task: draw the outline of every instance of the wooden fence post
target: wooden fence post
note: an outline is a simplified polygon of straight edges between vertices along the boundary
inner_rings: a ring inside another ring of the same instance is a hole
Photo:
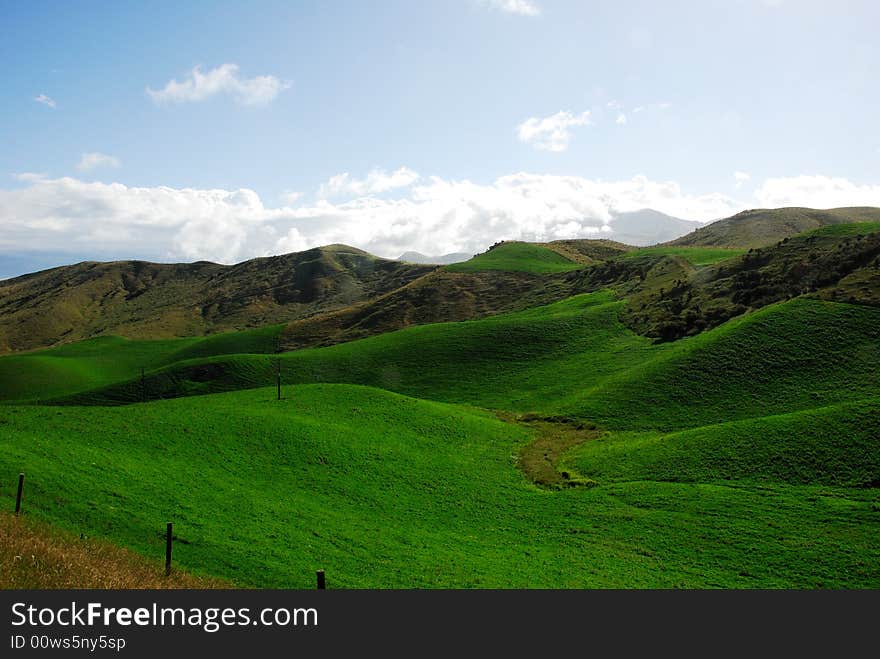
[[[317,580],[317,589],[322,590],[326,589],[325,572],[322,568],[321,570],[317,570],[316,574]]]
[[[19,515],[21,507],[21,503],[23,491],[23,487],[25,475],[24,473],[20,473],[19,476],[15,507],[15,516]]]
[[[171,571],[172,553],[172,548],[173,526],[172,522],[168,522],[166,529],[166,547],[165,570],[166,577],[170,575]]]

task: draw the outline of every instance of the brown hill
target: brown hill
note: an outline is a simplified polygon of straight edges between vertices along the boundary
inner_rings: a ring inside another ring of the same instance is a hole
[[[518,310],[559,300],[575,293],[574,282],[561,273],[549,274],[497,271],[469,272],[453,272],[440,269],[382,296],[342,309],[291,322],[282,333],[282,349],[287,350],[334,344],[421,324],[470,320],[496,313]]]
[[[107,334],[138,338],[162,338],[201,335],[217,331],[248,328],[287,321],[349,306],[390,292],[434,270],[435,266],[408,264],[382,259],[352,247],[333,245],[291,254],[254,259],[230,267],[204,261],[190,264],[162,264],[137,261],[85,262],[0,281],[0,352],[30,349]]]
[[[811,230],[830,225],[860,222],[880,222],[880,208],[866,207],[852,207],[823,210],[794,207],[787,208],[747,210],[731,217],[711,223],[666,244],[681,246],[727,247],[748,249],[771,245],[783,239]]]

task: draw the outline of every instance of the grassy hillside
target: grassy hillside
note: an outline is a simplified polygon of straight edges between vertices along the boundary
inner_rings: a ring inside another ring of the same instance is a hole
[[[606,482],[595,487],[549,492],[531,485],[515,467],[514,454],[529,438],[527,431],[472,409],[412,399],[373,389],[340,385],[310,385],[286,388],[284,401],[275,401],[273,388],[112,408],[62,408],[1,406],[0,474],[28,473],[27,513],[77,533],[104,537],[150,556],[161,556],[164,521],[175,520],[178,564],[196,573],[210,572],[246,586],[311,587],[315,568],[326,568],[329,587],[847,587],[880,585],[880,549],[875,541],[880,509],[877,490],[771,485],[757,491],[734,483]],[[2,479],[0,506],[10,506],[14,479]]]
[[[575,283],[565,279],[564,273],[538,273],[489,270],[482,272],[451,272],[442,268],[378,298],[342,309],[291,322],[284,330],[281,339],[283,349],[288,350],[326,345],[330,345],[418,325],[434,323],[471,320],[499,313],[520,310],[563,299],[576,292]]]
[[[686,247],[658,246],[632,250],[624,254],[619,258],[636,258],[648,255],[653,256],[673,256],[682,257],[694,266],[710,265],[741,254],[747,250],[734,248],[698,247]]]
[[[677,276],[661,279],[647,272],[630,295],[625,320],[636,331],[661,340],[674,340],[683,336],[696,334],[750,310],[759,309],[769,304],[811,292],[826,299],[874,305],[878,300],[878,290],[874,283],[875,278],[880,278],[880,232],[873,229],[880,225],[866,223],[824,228],[781,241],[769,247],[755,249],[692,272],[681,271]],[[635,261],[638,256],[624,257]]]
[[[784,413],[877,395],[880,366],[880,309],[798,298],[737,319],[701,335],[671,344],[652,358],[604,380],[595,388],[575,393],[561,406],[570,413],[594,420],[610,429],[669,429],[693,427],[739,419]]]
[[[269,325],[343,307],[387,293],[433,270],[435,266],[407,264],[380,259],[355,248],[333,245],[292,254],[256,259],[232,266],[201,262],[190,264],[161,264],[132,261],[105,263],[87,262],[0,281],[0,353],[32,349],[103,335],[118,335],[136,339],[154,339],[204,335],[220,331]]]
[[[471,322],[429,325],[326,348],[292,352],[280,356],[285,383],[335,382],[368,385],[423,398],[538,414],[561,414],[593,421],[608,429],[678,429],[822,406],[875,395],[880,367],[880,309],[802,299],[771,307],[692,338],[669,344],[654,344],[626,329],[616,318],[623,305],[605,292],[579,296],[545,307]],[[148,398],[165,398],[262,386],[275,382],[276,357],[265,355],[236,355],[178,362],[146,374]],[[141,400],[140,378],[67,397],[65,403],[115,403]]]
[[[707,426],[671,433],[652,431],[614,433],[583,445],[571,461],[581,473],[599,482],[616,481],[638,481],[721,482],[731,480],[801,484],[815,483],[856,487],[877,487],[880,482],[880,398],[873,399]]]
[[[566,394],[594,385],[600,380],[663,349],[651,347],[651,342],[626,330],[616,319],[622,305],[607,291],[577,296],[543,307],[466,322],[427,325],[324,348],[297,351],[281,355],[283,378],[286,383],[338,382],[375,386],[419,397],[524,411],[551,409]],[[266,385],[275,381],[275,356],[237,355],[175,363],[147,374],[146,383],[150,398],[171,397]],[[75,396],[67,401],[85,404],[140,401],[141,384],[139,378]]]
[[[603,239],[566,239],[553,241],[544,245],[548,248],[557,252],[567,259],[576,263],[587,264],[592,264],[618,256],[635,248],[619,242]]]
[[[516,272],[545,273],[564,272],[582,267],[582,265],[574,262],[552,249],[531,243],[515,242],[505,242],[495,246],[488,251],[477,255],[466,262],[448,265],[445,269],[452,272],[478,272],[492,270]]]
[[[824,226],[861,222],[880,222],[880,208],[862,207],[841,208],[824,210],[791,207],[793,208],[760,209],[744,211],[729,218],[714,222],[670,242],[669,245],[680,246],[726,247],[747,249],[767,246],[789,237]]]
[[[148,371],[183,360],[225,354],[274,352],[283,326],[275,325],[248,331],[224,333],[202,338],[192,338],[157,341],[134,341],[118,337],[101,337],[41,351],[12,355],[0,356],[0,400],[26,401],[52,398],[109,385],[117,382],[135,379],[140,383],[141,367]]]

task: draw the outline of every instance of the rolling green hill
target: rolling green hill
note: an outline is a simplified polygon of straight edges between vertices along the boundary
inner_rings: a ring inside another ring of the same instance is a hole
[[[141,369],[148,371],[183,360],[238,353],[271,353],[275,351],[283,324],[258,329],[213,335],[209,337],[146,341],[134,341],[118,337],[106,336],[35,352],[0,356],[0,400],[31,401],[67,395],[135,378],[140,382]]]
[[[503,242],[492,247],[486,252],[477,255],[465,262],[453,264],[444,267],[447,271],[456,272],[479,272],[493,270],[513,272],[545,273],[564,272],[582,267],[579,263],[574,262],[553,249],[530,243],[516,242]]]
[[[711,425],[670,433],[651,431],[613,433],[580,447],[573,462],[581,473],[599,482],[614,481],[636,481],[721,482],[730,480],[800,484],[821,484],[857,487],[877,487],[880,474],[880,398],[871,398],[862,401],[841,403],[832,406]]]
[[[274,382],[277,362],[280,358],[285,383],[337,382],[375,386],[409,395],[445,401],[529,411],[548,409],[574,386],[582,388],[662,348],[651,348],[651,342],[626,330],[615,318],[623,303],[615,301],[609,292],[579,295],[544,307],[467,322],[426,325],[328,347],[290,352],[277,357],[266,355],[235,355],[177,362],[146,374],[148,398],[166,398],[260,386]],[[58,402],[85,404],[125,403],[140,400],[141,384],[139,377]]]
[[[593,421],[608,429],[667,429],[686,428],[827,405],[873,395],[877,390],[876,372],[880,371],[880,309],[802,299],[774,306],[675,344],[654,344],[626,329],[616,318],[624,303],[612,301],[607,292],[578,296],[553,305],[477,321],[430,325],[324,348],[286,353],[278,358],[267,355],[226,355],[174,363],[146,374],[147,398],[168,398],[263,386],[273,383],[279,358],[285,383],[335,382],[373,386],[417,397],[529,413],[569,416]],[[115,404],[142,400],[140,377],[60,399],[58,403]]]

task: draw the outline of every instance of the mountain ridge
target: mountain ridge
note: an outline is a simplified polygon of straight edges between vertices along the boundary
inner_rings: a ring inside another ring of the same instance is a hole
[[[752,209],[743,211],[733,216],[715,221],[696,229],[690,233],[667,242],[666,245],[687,246],[753,248],[768,246],[778,241],[807,231],[825,226],[858,222],[873,222],[880,221],[880,208],[870,207],[842,207],[830,209],[814,209],[802,207],[784,207],[773,209]]]

